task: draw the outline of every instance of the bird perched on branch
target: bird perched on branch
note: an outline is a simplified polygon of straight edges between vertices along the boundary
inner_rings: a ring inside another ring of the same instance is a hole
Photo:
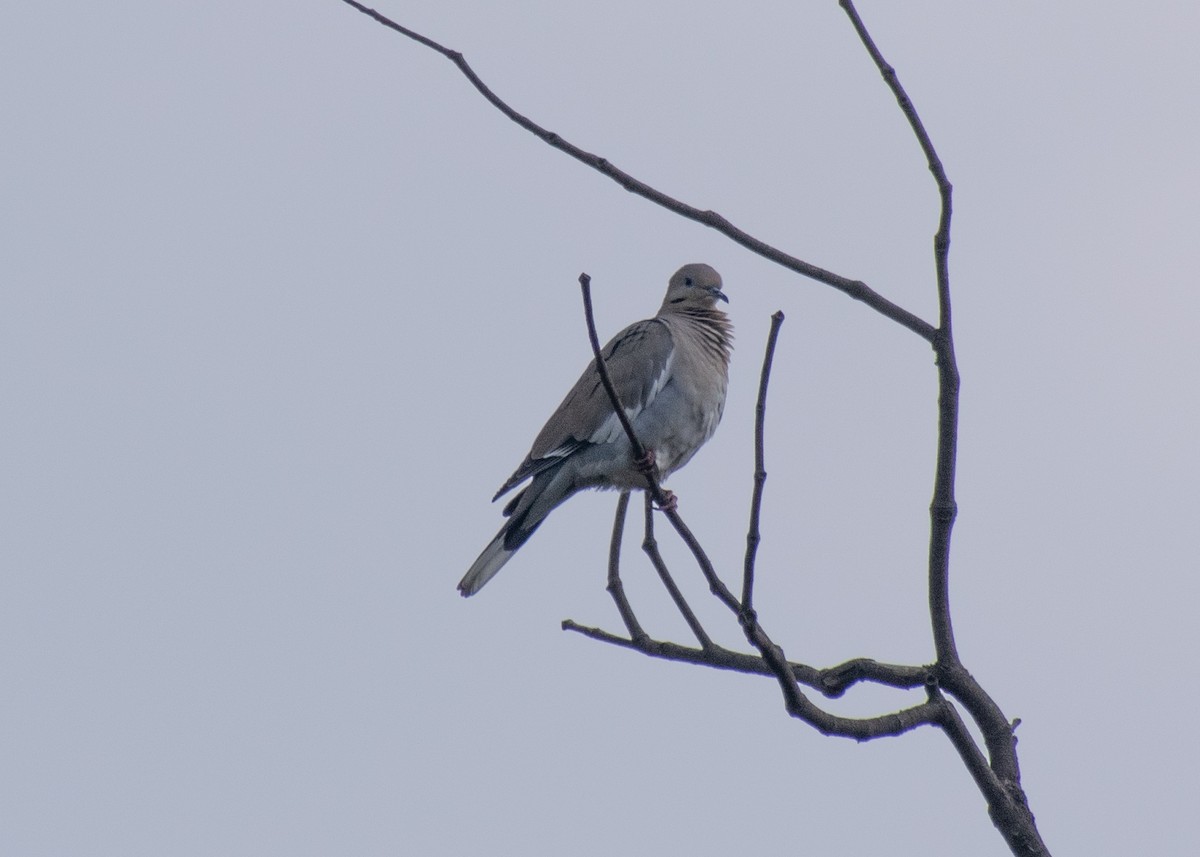
[[[671,276],[663,303],[655,317],[628,326],[601,350],[609,376],[637,436],[662,480],[685,464],[713,434],[721,418],[726,395],[733,328],[725,313],[716,308],[716,301],[727,301],[719,273],[707,264],[687,264]],[[584,488],[648,489],[644,462],[635,461],[632,446],[611,404],[593,360],[539,433],[524,461],[493,497],[494,501],[529,478],[531,482],[502,509],[507,521],[457,585],[463,597],[473,595],[491,579],[536,530],[553,509]]]

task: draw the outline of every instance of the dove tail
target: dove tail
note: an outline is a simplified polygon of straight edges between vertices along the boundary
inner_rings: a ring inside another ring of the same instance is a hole
[[[476,593],[493,577],[494,577],[523,544],[528,540],[544,520],[544,516],[531,522],[528,507],[514,515],[500,530],[492,541],[486,546],[459,583],[457,587],[462,596],[467,597]]]
[[[508,528],[507,524],[485,548],[456,587],[462,596],[467,597],[476,593],[503,567],[515,552],[515,549],[506,549],[504,544],[506,532]]]

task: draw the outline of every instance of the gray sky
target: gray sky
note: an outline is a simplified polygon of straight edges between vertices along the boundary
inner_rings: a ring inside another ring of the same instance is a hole
[[[602,583],[613,495],[580,496],[559,511],[482,595],[464,603],[453,586],[500,523],[490,499],[588,358],[575,277],[592,274],[602,336],[655,311],[668,275],[685,261],[708,261],[724,274],[738,337],[725,423],[673,485],[684,513],[729,578],[739,569],[751,477],[751,410],[769,313],[786,311],[771,401],[759,603],[765,625],[793,658],[824,666],[858,655],[917,664],[931,658],[923,572],[932,466],[935,375],[928,346],[844,296],[775,268],[716,234],[653,207],[532,138],[486,105],[449,63],[334,1],[214,3],[13,4],[0,37],[3,304],[0,313],[0,853],[18,855],[762,854],[1007,854],[950,743],[931,730],[864,745],[824,737],[786,717],[773,682],[651,660],[559,631],[561,619],[620,628]],[[952,594],[961,654],[1019,728],[1025,788],[1055,854],[1194,854],[1195,738],[1199,390],[1195,250],[1199,198],[1196,5],[864,3],[860,10],[919,107],[956,187],[952,268],[963,398]],[[931,254],[937,198],[914,139],[835,3],[625,3],[384,2],[379,9],[464,53],[495,90],[528,115],[673,195],[712,209],[803,259],[855,278],[933,320]],[[688,640],[629,535],[626,578],[644,625],[661,638]],[[736,645],[740,636],[666,537],[667,555],[715,637]],[[839,702],[840,712],[875,713],[912,700],[875,689]]]

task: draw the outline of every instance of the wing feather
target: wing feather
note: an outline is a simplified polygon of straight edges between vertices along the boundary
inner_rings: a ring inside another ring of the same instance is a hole
[[[496,494],[496,499],[526,479],[560,462],[585,446],[617,442],[624,433],[605,391],[593,360],[551,416],[535,440],[528,456]],[[667,325],[657,319],[648,319],[629,326],[615,336],[602,350],[606,366],[626,413],[631,420],[650,404],[670,379],[675,349],[671,333]]]

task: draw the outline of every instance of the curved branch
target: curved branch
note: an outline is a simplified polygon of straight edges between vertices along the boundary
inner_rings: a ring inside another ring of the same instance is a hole
[[[658,549],[653,526],[653,504],[649,495],[646,494],[644,516],[644,535],[642,547],[675,605],[699,643],[702,650],[709,651],[717,648],[701,624],[672,577],[666,564]]]
[[[342,1],[381,24],[439,53],[451,61],[487,101],[511,120],[542,140],[608,177],[629,191],[681,216],[710,227],[753,252],[799,274],[834,288],[863,303],[930,342],[934,339],[936,330],[929,322],[890,301],[860,281],[844,277],[790,255],[743,231],[716,212],[695,207],[667,195],[618,168],[605,159],[578,147],[519,113],[493,92],[474,71],[461,53],[448,48],[425,36],[395,22],[373,9],[352,0]]]
[[[952,211],[952,188],[939,157],[913,103],[900,82],[896,71],[884,58],[866,29],[851,0],[839,0],[857,34],[894,96],[918,141],[938,188],[941,204],[938,227],[934,240],[935,267],[939,305],[939,327],[931,341],[936,354],[939,377],[939,417],[936,474],[931,508],[931,535],[929,557],[929,595],[935,647],[939,661],[959,663],[951,621],[948,580],[951,531],[957,512],[954,490],[960,379],[953,346],[948,260]]]
[[[588,638],[630,649],[649,656],[672,661],[689,663],[724,670],[775,677],[775,670],[762,658],[714,645],[711,649],[700,649],[652,639],[636,640],[624,638],[598,628],[581,625],[571,620],[563,620],[561,629],[578,633]],[[804,720],[824,734],[850,738],[861,741],[899,735],[923,725],[941,725],[945,717],[942,707],[951,707],[947,701],[930,701],[894,712],[867,718],[854,718],[835,715],[813,706],[802,713],[789,710],[792,715]],[[789,664],[797,680],[818,689],[825,671],[798,664]],[[893,683],[898,687],[915,687],[925,683],[920,680]]]
[[[742,605],[744,610],[752,610],[753,583],[757,551],[760,541],[760,514],[766,478],[765,463],[764,428],[769,379],[779,332],[784,319],[782,310],[773,314],[764,357],[755,412],[755,469],[743,573]]]
[[[898,689],[911,689],[935,683],[933,667],[886,664],[861,657],[829,668],[820,669],[801,663],[789,662],[788,666],[795,680],[829,698],[838,698],[854,685],[865,682]],[[599,628],[582,625],[568,618],[561,623],[562,630],[576,632],[593,639],[636,651],[652,657],[747,674],[774,677],[774,671],[761,656],[738,652],[713,643],[708,648],[696,648],[650,638],[625,638]]]
[[[641,627],[625,594],[623,584],[620,578],[620,551],[629,499],[629,491],[621,491],[618,500],[614,517],[613,531],[610,542],[608,576],[606,588],[613,600],[632,640],[647,640],[648,636]]]

